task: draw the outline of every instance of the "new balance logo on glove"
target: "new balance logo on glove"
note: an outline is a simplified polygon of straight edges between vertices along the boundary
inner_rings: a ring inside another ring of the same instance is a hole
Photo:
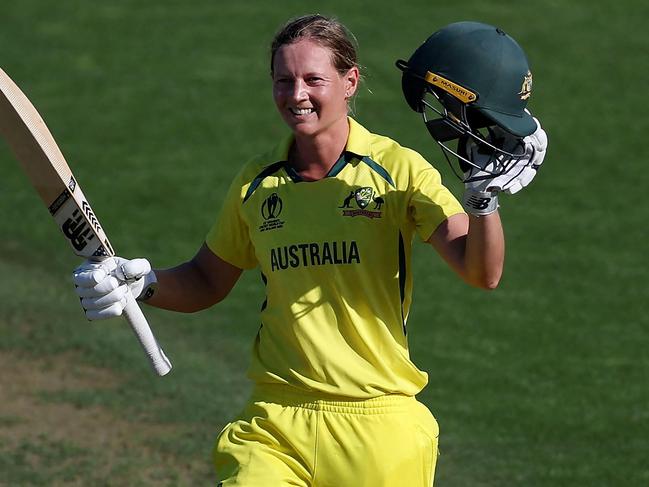
[[[467,204],[476,210],[484,210],[488,208],[489,204],[492,199],[491,197],[480,197],[473,195],[468,199]]]

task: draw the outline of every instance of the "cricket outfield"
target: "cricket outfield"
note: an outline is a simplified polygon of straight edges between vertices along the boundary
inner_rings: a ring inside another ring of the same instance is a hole
[[[538,178],[522,194],[500,198],[507,241],[506,269],[500,288],[490,293],[469,289],[424,245],[415,245],[415,294],[408,328],[414,361],[431,376],[421,397],[441,423],[441,449],[436,486],[643,486],[649,484],[649,438],[648,279],[644,253],[649,206],[644,204],[649,152],[643,138],[649,124],[642,110],[649,44],[645,26],[649,5],[638,0],[625,0],[614,5],[544,0],[534,3],[468,0],[460,8],[436,2],[295,2],[160,2],[119,0],[104,4],[63,0],[48,10],[35,0],[4,5],[0,25],[0,66],[19,84],[42,114],[115,246],[126,257],[147,257],[158,267],[174,265],[197,251],[232,178],[244,160],[274,143],[286,130],[271,101],[267,43],[286,18],[311,11],[337,15],[356,35],[365,76],[353,113],[367,128],[417,150],[436,166],[457,195],[462,191],[421,121],[403,102],[395,59],[407,57],[432,31],[454,20],[476,20],[501,26],[526,48],[535,82],[529,106],[549,133],[549,152]],[[175,368],[164,378],[153,377],[125,321],[88,324],[73,294],[70,272],[78,263],[4,142],[0,147],[3,176],[0,213],[0,486],[207,485],[214,480],[209,462],[214,436],[239,409],[250,389],[245,374],[264,290],[257,272],[246,272],[229,298],[210,311],[186,316],[145,308],[146,315]]]

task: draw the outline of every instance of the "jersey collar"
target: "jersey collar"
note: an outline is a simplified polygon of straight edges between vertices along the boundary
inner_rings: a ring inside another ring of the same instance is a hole
[[[370,146],[371,136],[370,132],[352,118],[348,116],[349,125],[350,129],[347,143],[345,151],[360,157],[360,158],[370,156]]]
[[[349,125],[349,134],[345,150],[338,162],[330,170],[326,177],[335,177],[351,159],[355,156],[361,159],[370,155],[370,145],[371,135],[369,131],[351,117],[347,117]],[[294,140],[294,136],[291,134],[281,141],[276,148],[274,156],[274,160],[287,162],[290,148]],[[290,178],[296,182],[302,181],[301,178],[294,169],[285,163],[285,169]]]

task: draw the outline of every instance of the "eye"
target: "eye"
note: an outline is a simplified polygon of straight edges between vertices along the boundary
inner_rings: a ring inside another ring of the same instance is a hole
[[[280,87],[288,87],[292,85],[293,81],[291,78],[283,77],[278,77],[280,78],[276,78],[273,82],[275,86]]]
[[[316,76],[311,76],[306,79],[307,83],[311,84],[312,85],[316,85],[321,83],[325,81],[324,80],[322,77]]]

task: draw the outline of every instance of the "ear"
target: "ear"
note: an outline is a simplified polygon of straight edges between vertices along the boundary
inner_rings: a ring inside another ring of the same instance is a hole
[[[345,83],[345,95],[347,99],[353,97],[358,87],[359,82],[360,78],[360,73],[358,67],[354,66],[344,75]]]

